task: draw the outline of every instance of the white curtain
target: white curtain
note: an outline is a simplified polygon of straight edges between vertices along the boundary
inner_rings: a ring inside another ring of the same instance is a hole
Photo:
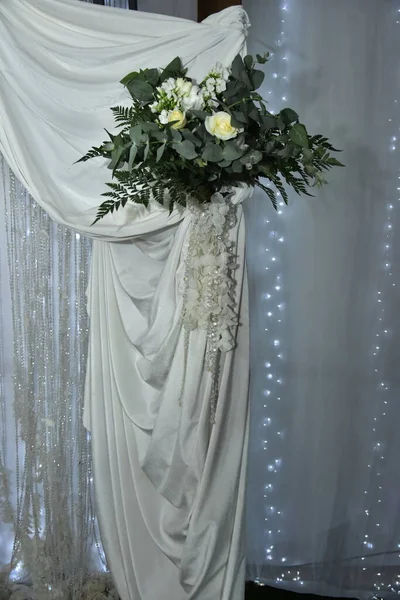
[[[228,63],[244,49],[247,15],[238,7],[216,15],[201,25],[185,20],[83,5],[71,0],[22,1],[0,7],[0,62],[4,76],[0,81],[0,146],[9,164],[34,197],[56,221],[95,238],[87,298],[90,317],[89,350],[85,398],[85,424],[92,432],[96,496],[102,536],[111,570],[122,598],[149,600],[162,593],[174,599],[218,597],[235,600],[243,595],[245,558],[242,522],[248,432],[247,405],[248,360],[247,291],[244,263],[244,228],[241,205],[246,193],[240,192],[234,197],[236,220],[229,234],[238,254],[235,292],[241,316],[237,350],[221,358],[219,394],[214,427],[210,421],[211,375],[205,367],[209,337],[206,330],[184,335],[181,319],[183,281],[192,217],[191,211],[169,211],[155,204],[148,210],[131,207],[91,227],[101,192],[108,175],[103,161],[84,166],[73,164],[106,126],[111,127],[109,106],[128,101],[117,81],[132,68],[164,64],[179,54],[198,79],[220,58]],[[35,525],[36,503],[26,508]],[[38,344],[37,353],[43,348],[56,360],[47,344]],[[24,522],[24,536],[30,537],[29,523]],[[42,527],[47,536],[51,522]],[[225,448],[226,456],[219,452],[220,445]],[[55,426],[50,416],[48,426]]]
[[[316,198],[291,197],[290,206],[275,214],[264,198],[257,197],[247,207],[252,330],[252,422],[249,467],[248,504],[248,557],[250,574],[266,583],[296,590],[367,598],[376,593],[381,596],[399,590],[400,572],[399,369],[400,333],[397,318],[400,280],[400,168],[398,139],[400,134],[400,2],[396,0],[300,0],[244,0],[252,24],[249,51],[273,51],[263,91],[275,111],[284,105],[296,108],[312,133],[326,133],[342,152],[345,168],[329,175],[329,186],[315,193]]]

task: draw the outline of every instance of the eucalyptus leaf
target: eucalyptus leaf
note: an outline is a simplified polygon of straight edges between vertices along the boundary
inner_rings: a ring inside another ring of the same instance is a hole
[[[153,87],[145,81],[140,79],[136,77],[126,86],[130,94],[135,98],[140,101],[144,103],[150,102],[153,98]]]
[[[262,115],[261,118],[262,129],[266,131],[277,128],[277,120],[275,116],[269,113],[266,115]]]
[[[206,146],[202,154],[203,161],[204,160],[208,162],[218,162],[222,160],[223,158],[223,151],[220,145],[214,144],[211,143]]]
[[[195,146],[199,146],[201,145],[201,141],[188,129],[183,129],[182,132],[182,134],[184,138],[185,139],[192,142]]]
[[[166,66],[160,76],[160,82],[163,82],[170,77],[177,76],[178,74],[182,74],[183,69],[181,59],[178,57],[176,57]]]
[[[150,68],[152,69],[146,69],[145,72],[146,81],[151,85],[155,88],[158,84],[160,76],[158,69],[154,68]]]
[[[117,147],[116,149],[112,151],[111,156],[111,161],[108,166],[109,169],[113,170],[113,174],[114,173],[120,162],[124,149],[123,147]]]
[[[173,146],[174,150],[184,158],[186,159],[191,160],[197,157],[198,155],[195,149],[195,147],[193,143],[187,140],[185,140],[179,143],[174,143]]]
[[[152,131],[151,135],[153,136],[151,137],[161,142],[163,142],[167,141],[168,138],[166,132],[159,129],[157,130],[159,131]]]
[[[147,159],[149,154],[150,146],[149,141],[147,141],[146,146],[145,144],[143,159],[145,162]]]
[[[252,69],[254,62],[253,56],[251,55],[247,55],[244,59],[244,63],[247,69]]]
[[[169,130],[171,137],[174,142],[180,142],[182,139],[182,134],[177,130],[171,127]]]
[[[297,145],[303,147],[308,147],[309,143],[307,131],[304,125],[298,123],[292,127],[289,134],[292,141]]]
[[[159,162],[162,157],[166,147],[166,144],[164,143],[157,149],[156,158],[156,162]]]
[[[245,123],[245,125],[248,121],[247,117],[243,112],[239,111],[233,111],[232,113],[232,117],[236,120],[242,123]]]
[[[247,71],[242,59],[240,55],[237,55],[234,60],[232,64],[231,70],[232,76],[236,79],[240,81],[245,85],[248,90],[252,90],[252,82],[251,82]]]
[[[120,80],[120,83],[125,86],[130,82],[136,77],[137,77],[139,73],[137,72],[132,72],[128,74],[124,77],[124,78]]]
[[[226,169],[225,168],[230,166],[232,163],[232,161],[230,160],[223,160],[217,163],[220,168]]]
[[[298,114],[293,110],[289,108],[284,108],[280,113],[280,117],[286,125],[289,125],[297,121],[298,121]]]
[[[140,125],[136,125],[129,130],[129,135],[133,143],[137,145],[141,144],[142,138],[142,129]]]
[[[232,163],[232,171],[235,173],[241,173],[243,170],[244,166],[241,162],[240,160],[237,160]]]
[[[224,161],[225,160],[232,161],[237,159],[241,157],[244,153],[245,151],[237,146],[234,142],[227,142],[224,148],[222,153]]]
[[[159,132],[159,128],[158,124],[150,121],[144,121],[141,123],[141,127],[143,131],[147,133],[155,131]]]
[[[134,143],[133,142],[130,148],[129,156],[128,167],[129,171],[132,171],[133,166],[137,153],[138,148],[136,144]]]
[[[264,72],[260,70],[253,70],[251,73],[252,89],[255,90],[259,88],[262,84],[264,80],[265,76]]]
[[[203,120],[207,119],[205,118],[211,115],[205,111],[199,110],[191,110],[190,112],[195,116],[202,120]]]

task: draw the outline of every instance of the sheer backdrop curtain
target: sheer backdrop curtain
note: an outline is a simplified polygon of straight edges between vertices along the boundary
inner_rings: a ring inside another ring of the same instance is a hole
[[[276,109],[286,104],[298,110],[312,133],[326,132],[336,146],[345,149],[342,157],[347,166],[329,177],[330,184],[311,199],[292,197],[290,206],[277,215],[263,198],[248,205],[248,239],[253,328],[252,348],[253,414],[248,490],[249,572],[265,582],[306,591],[368,597],[378,589],[381,596],[400,581],[399,439],[398,426],[400,419],[398,361],[399,357],[398,302],[400,239],[396,234],[400,216],[400,179],[398,141],[400,121],[399,103],[400,4],[399,0],[334,0],[322,2],[315,0],[244,0],[252,25],[249,40],[249,51],[274,50],[263,91]]]

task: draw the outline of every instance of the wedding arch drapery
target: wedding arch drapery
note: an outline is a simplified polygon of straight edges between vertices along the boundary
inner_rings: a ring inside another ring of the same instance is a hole
[[[91,323],[86,389],[85,423],[92,431],[97,504],[103,540],[111,569],[122,598],[149,599],[169,593],[171,598],[203,598],[240,599],[243,593],[245,560],[242,525],[248,422],[247,397],[248,348],[247,331],[247,292],[244,265],[244,228],[239,205],[237,226],[231,233],[239,254],[239,267],[236,273],[237,299],[241,314],[237,351],[227,354],[223,363],[215,426],[210,425],[209,402],[210,374],[203,372],[206,332],[194,332],[190,338],[186,379],[181,409],[178,402],[183,375],[184,338],[180,321],[183,264],[191,215],[181,211],[168,212],[153,205],[149,211],[132,207],[91,226],[108,173],[101,160],[88,165],[73,165],[89,146],[101,140],[102,127],[112,127],[109,107],[127,100],[118,80],[132,69],[164,65],[179,53],[193,76],[201,77],[218,59],[228,63],[244,48],[247,17],[241,8],[228,9],[200,24],[179,19],[118,11],[83,5],[71,0],[19,0],[12,3],[0,3],[0,148],[14,172],[35,198],[55,220],[95,238],[87,300]]]

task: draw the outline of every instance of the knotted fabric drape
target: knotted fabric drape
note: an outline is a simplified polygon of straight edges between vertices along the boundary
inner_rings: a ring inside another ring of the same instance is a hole
[[[110,175],[101,159],[81,165],[73,164],[90,146],[103,140],[102,127],[113,128],[110,106],[130,101],[118,80],[134,69],[164,65],[179,54],[193,77],[201,78],[218,59],[227,64],[244,48],[248,17],[240,7],[228,9],[199,24],[176,18],[84,5],[74,0],[0,0],[0,152],[35,199],[55,220],[95,239],[87,301],[91,323],[85,404],[85,424],[92,431],[97,505],[105,551],[122,600],[242,599],[244,572],[243,510],[248,429],[248,340],[247,289],[244,262],[244,226],[239,205],[237,225],[230,233],[237,250],[236,291],[241,315],[236,350],[223,358],[215,426],[209,423],[211,375],[204,370],[206,332],[192,332],[189,342],[187,369],[184,373],[184,334],[180,320],[182,283],[192,215],[187,211],[169,212],[155,205],[148,210],[132,206],[91,226],[104,186]],[[179,399],[184,375],[186,383],[180,407]],[[240,205],[245,192],[236,194]]]

